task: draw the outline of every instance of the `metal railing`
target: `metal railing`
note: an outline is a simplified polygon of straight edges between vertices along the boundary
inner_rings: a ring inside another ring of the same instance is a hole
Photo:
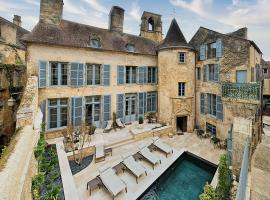
[[[260,94],[261,92],[261,84],[260,82],[254,83],[235,83],[223,82],[222,85],[222,97],[225,98],[239,99],[246,100],[256,100],[256,101],[260,100],[261,96]]]
[[[236,200],[245,200],[246,196],[247,184],[248,177],[249,163],[249,142],[248,140],[245,144],[243,156],[241,166],[240,176],[239,180],[239,184],[237,190]]]

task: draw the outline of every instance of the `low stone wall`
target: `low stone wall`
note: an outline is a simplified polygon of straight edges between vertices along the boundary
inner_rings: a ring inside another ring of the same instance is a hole
[[[35,174],[36,170],[36,164],[33,152],[36,145],[39,137],[40,125],[42,121],[42,114],[37,104],[38,100],[37,77],[30,77],[27,82],[27,86],[24,93],[21,104],[17,113],[17,128],[21,128],[20,129],[17,142],[15,147],[8,160],[4,169],[0,173],[0,189],[1,199],[7,200],[32,199],[31,190],[31,177]]]
[[[163,127],[158,128],[149,130],[142,131],[144,130],[140,131],[142,132],[131,130],[132,135],[135,140],[139,140],[149,137],[154,137],[156,136],[160,137],[162,135],[173,133],[173,131],[172,126],[165,126]]]

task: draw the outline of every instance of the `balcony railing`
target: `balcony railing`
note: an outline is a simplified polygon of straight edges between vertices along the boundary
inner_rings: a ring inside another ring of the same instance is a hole
[[[222,85],[222,97],[225,98],[237,99],[248,100],[256,100],[256,101],[260,100],[261,96],[261,83],[231,83],[223,82]]]

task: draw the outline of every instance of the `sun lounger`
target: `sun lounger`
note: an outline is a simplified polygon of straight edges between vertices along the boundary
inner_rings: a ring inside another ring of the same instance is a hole
[[[153,141],[153,145],[158,149],[166,154],[166,158],[169,153],[173,153],[173,149],[168,145],[164,143],[159,139],[161,138],[154,138]]]
[[[115,172],[111,167],[108,167],[104,169],[99,169],[100,177],[101,180],[103,184],[112,195],[114,199],[121,191],[125,189],[126,193],[127,192],[127,188],[126,183],[117,176]]]
[[[107,123],[107,124],[103,132],[105,133],[109,132],[112,128],[113,121],[109,120]]]
[[[117,120],[116,118],[116,123],[118,127],[122,128],[126,127],[125,126],[122,122],[120,118],[118,118]]]
[[[132,174],[136,177],[136,183],[138,183],[138,178],[144,174],[144,172],[147,176],[147,172],[146,170],[142,165],[135,161],[134,157],[131,155],[129,155],[123,158],[123,162],[122,162],[126,167],[126,168],[130,170]]]
[[[154,166],[159,163],[161,163],[161,161],[159,157],[151,152],[150,151],[147,146],[140,146],[139,149],[140,149],[139,154],[141,155],[149,162],[153,165],[153,170],[154,168]]]
[[[95,149],[96,150],[95,153],[95,161],[96,163],[102,161],[106,160],[105,159],[105,155],[104,146],[103,144],[96,144]]]

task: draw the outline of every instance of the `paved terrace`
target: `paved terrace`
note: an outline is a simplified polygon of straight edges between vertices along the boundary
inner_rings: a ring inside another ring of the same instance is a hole
[[[61,169],[65,169],[64,173],[61,172],[65,193],[70,195],[71,193],[74,194],[68,197],[75,196],[79,199],[86,200],[86,199],[101,200],[112,199],[112,197],[105,188],[97,189],[93,190],[91,196],[86,188],[87,182],[94,178],[99,174],[98,169],[105,166],[114,166],[123,160],[120,157],[128,152],[135,153],[138,151],[138,144],[150,144],[152,140],[152,136],[139,140],[132,139],[132,135],[129,130],[137,125],[132,125],[118,132],[113,131],[105,134],[100,132],[93,137],[90,145],[101,142],[112,143],[119,141],[118,145],[113,145],[113,156],[107,156],[105,161],[97,163],[93,161],[89,166],[80,172],[73,176],[74,183],[71,183],[71,173],[68,169],[67,162],[64,162],[66,166],[62,166]],[[158,151],[153,151],[162,159],[162,163],[156,166],[154,170],[151,165],[143,160],[137,161],[147,168],[148,176],[144,175],[138,179],[138,184],[136,184],[136,178],[127,170],[123,173],[117,174],[121,179],[126,182],[128,193],[124,191],[115,198],[116,200],[125,199],[131,200],[135,199],[157,179],[184,151],[189,151],[213,163],[218,164],[219,155],[224,152],[215,147],[210,143],[209,139],[200,139],[193,133],[186,133],[183,135],[175,135],[172,139],[166,135],[161,137],[162,141],[170,145],[174,148],[174,155],[169,155],[167,159],[165,154],[161,153]],[[157,125],[147,125],[143,128],[139,128],[142,130],[146,130],[151,127],[155,127]],[[51,140],[50,143],[62,143],[61,140]],[[62,150],[61,157],[64,156]],[[64,183],[66,179],[69,183]]]

